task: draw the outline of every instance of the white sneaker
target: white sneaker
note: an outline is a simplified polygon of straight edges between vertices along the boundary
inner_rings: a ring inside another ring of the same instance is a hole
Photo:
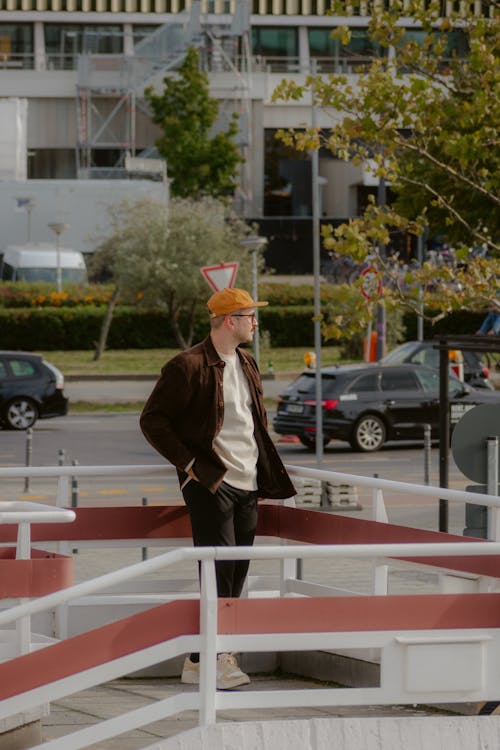
[[[250,678],[239,667],[236,659],[233,654],[225,653],[220,653],[217,658],[217,670],[216,687],[220,690],[231,689],[246,684],[250,684]]]
[[[184,661],[183,669],[181,677],[181,682],[185,684],[190,684],[199,685],[199,673],[200,675],[199,667],[200,667],[199,663],[193,662],[191,661],[190,657],[186,657]]]

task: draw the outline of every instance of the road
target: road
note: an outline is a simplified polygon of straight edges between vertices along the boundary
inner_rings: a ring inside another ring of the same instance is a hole
[[[159,464],[162,460],[140,433],[137,413],[107,414],[88,413],[37,422],[33,431],[32,456],[31,465],[38,466],[58,464],[59,450],[64,450],[64,463],[69,465],[75,460],[81,465],[110,465]],[[332,442],[325,451],[323,468],[357,475],[372,476],[376,473],[382,478],[406,481],[421,485],[424,481],[424,452],[420,444],[395,444],[374,454],[353,453],[347,444]],[[100,478],[80,480],[78,486],[78,504],[83,505],[122,505],[139,504],[145,497],[150,504],[180,501],[180,494],[175,478],[149,481],[144,479],[122,481],[117,479]],[[437,529],[438,521],[435,501],[385,493],[386,502],[391,508],[391,522]],[[55,485],[54,480],[31,480],[28,492],[24,492],[24,480],[3,481],[0,486],[0,500],[23,498],[52,503],[54,499]],[[26,439],[25,432],[0,431],[0,466],[21,466],[26,464]],[[315,455],[296,443],[278,443],[278,449],[286,464],[316,467]],[[461,532],[464,526],[462,506],[451,506],[450,511],[450,530]],[[451,461],[450,487],[463,490],[468,482]],[[434,448],[431,453],[431,484],[438,486],[438,451]],[[366,493],[359,498],[364,510],[356,514],[369,518],[370,496]]]

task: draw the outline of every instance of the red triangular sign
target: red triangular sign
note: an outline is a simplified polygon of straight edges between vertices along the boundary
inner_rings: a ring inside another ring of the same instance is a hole
[[[225,288],[233,287],[239,266],[239,262],[228,262],[206,267],[202,267],[200,271],[211,288],[216,292]]]

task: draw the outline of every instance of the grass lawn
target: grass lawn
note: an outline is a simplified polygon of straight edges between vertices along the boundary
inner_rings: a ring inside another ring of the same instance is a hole
[[[157,376],[163,364],[179,351],[172,349],[149,349],[145,350],[131,349],[129,350],[107,350],[99,361],[93,362],[93,351],[44,351],[40,352],[47,360],[57,366],[65,376],[92,375],[135,375],[139,374]],[[260,366],[262,373],[268,372],[271,361],[274,372],[289,372],[300,371],[304,366],[304,354],[308,351],[312,351],[314,347],[302,347],[298,348],[283,348],[261,349],[260,356]],[[329,346],[322,349],[322,365],[334,364],[340,361],[339,347]]]

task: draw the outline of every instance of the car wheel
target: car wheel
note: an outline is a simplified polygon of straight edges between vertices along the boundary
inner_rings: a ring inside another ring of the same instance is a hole
[[[386,429],[383,421],[375,415],[364,415],[356,424],[351,441],[352,447],[356,450],[366,452],[373,452],[379,450],[385,441],[386,437]]]
[[[316,441],[315,437],[305,436],[299,436],[300,442],[307,448],[311,450],[315,450],[316,446]],[[323,447],[326,447],[330,441],[330,438],[325,437],[323,440]]]
[[[34,402],[28,398],[20,397],[9,402],[5,410],[3,420],[8,429],[19,430],[24,430],[33,426],[38,417],[38,410]]]

